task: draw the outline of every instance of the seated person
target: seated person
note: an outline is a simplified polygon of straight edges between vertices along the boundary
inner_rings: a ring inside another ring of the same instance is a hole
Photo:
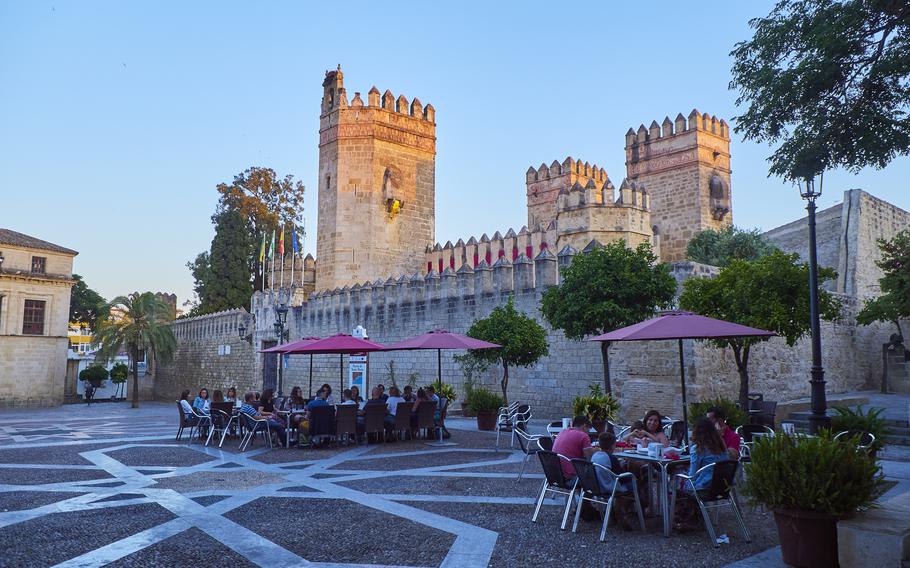
[[[184,414],[184,427],[191,427],[197,425],[199,421],[198,416],[193,412],[193,408],[188,400],[191,392],[187,389],[182,391],[179,402]]]
[[[336,404],[336,398],[332,393],[332,387],[327,383],[323,385],[321,390],[325,393],[325,399],[328,404],[332,405]]]
[[[591,444],[589,433],[591,426],[590,422],[586,416],[580,415],[573,419],[572,426],[561,431],[554,442],[552,451],[568,458],[590,459],[596,450]],[[564,476],[567,481],[573,479],[576,475],[574,467],[570,461],[560,459]]]
[[[596,468],[597,477],[603,491],[608,494],[612,492],[617,480],[617,476],[625,471],[625,469],[619,459],[613,454],[617,440],[615,435],[609,432],[605,432],[599,435],[598,442],[600,451],[595,452],[591,458],[592,462],[600,465],[610,470],[608,471],[601,468]],[[616,492],[627,492],[631,490],[631,484],[627,481],[622,481]]]
[[[426,387],[427,396],[430,400],[435,403],[436,409],[434,414],[434,418],[436,422],[440,421],[441,412],[440,403],[441,402],[439,396],[435,392],[435,388],[432,384]]]
[[[210,402],[207,389],[203,387],[199,392],[192,405],[199,413],[208,415],[210,412]]]
[[[317,393],[315,398],[306,405],[306,409],[307,413],[311,412],[313,408],[324,406],[329,406],[329,403],[327,401],[328,394],[325,389],[320,389]]]
[[[726,446],[729,459],[738,460],[742,441],[740,436],[727,425],[726,420],[726,414],[724,410],[717,406],[707,409],[706,417],[714,424],[721,436]]]
[[[670,447],[670,441],[662,429],[661,420],[661,414],[655,410],[651,410],[645,416],[643,422],[644,427],[633,431],[628,437],[627,442],[631,444],[646,446],[653,442],[659,442],[665,447]]]
[[[383,401],[383,402],[387,401],[389,395],[385,393],[385,386],[382,384],[378,384],[377,386],[380,390],[380,397]]]
[[[707,470],[696,475],[697,470],[708,465],[726,460],[728,456],[727,448],[716,427],[708,418],[702,418],[696,423],[691,440],[692,445],[690,466],[688,474],[692,479],[692,484],[680,480],[680,489],[683,495],[692,493],[694,487],[697,492],[708,488],[713,480],[713,468]],[[699,523],[698,517],[699,509],[691,499],[683,499],[678,501],[675,529],[679,531],[686,531],[696,529]]]
[[[411,419],[412,431],[416,431],[418,420],[418,410],[421,404],[431,402],[424,388],[418,388],[415,397],[414,405],[412,408],[412,414]]]
[[[404,398],[405,402],[416,402],[416,396],[413,391],[413,387],[410,385],[406,385],[403,390],[402,398]]]
[[[365,401],[360,394],[358,386],[352,386],[350,390],[351,390],[351,399],[357,403],[362,407]]]
[[[227,391],[225,398],[225,402],[239,402],[239,399],[237,398],[236,387],[230,387]]]
[[[352,389],[344,389],[342,393],[342,400],[341,405],[355,405],[359,404],[353,399]]]
[[[275,432],[282,445],[286,444],[286,432],[284,426],[279,422],[269,413],[263,413],[253,406],[256,402],[254,393],[248,392],[244,397],[244,403],[240,406],[240,411],[255,420],[266,420],[271,431]]]
[[[392,386],[389,391],[389,396],[386,402],[387,406],[387,413],[385,421],[389,427],[394,426],[396,413],[398,404],[405,401],[399,390],[397,386]]]
[[[379,387],[377,386],[371,390],[371,398],[365,404],[363,409],[358,414],[357,422],[358,432],[363,432],[365,427],[365,416],[366,408],[372,406],[381,405],[385,409],[386,405],[385,401],[381,398],[382,393]]]

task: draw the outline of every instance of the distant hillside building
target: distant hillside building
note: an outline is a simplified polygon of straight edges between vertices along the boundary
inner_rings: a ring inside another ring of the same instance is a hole
[[[70,249],[8,229],[0,228],[0,407],[19,406],[52,406],[62,404],[64,397],[64,379],[67,365],[68,331],[73,259],[79,253]]]

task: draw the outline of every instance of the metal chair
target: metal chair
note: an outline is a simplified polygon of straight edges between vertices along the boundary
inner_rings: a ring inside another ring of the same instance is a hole
[[[626,433],[631,430],[631,426],[618,424],[611,421],[607,419],[607,426],[608,430],[616,436],[617,440],[622,440]]]
[[[740,436],[743,442],[750,444],[754,442],[754,434],[774,436],[774,432],[770,427],[759,424],[747,424],[737,427],[735,430],[736,434]]]
[[[553,446],[554,442],[553,438],[546,436],[540,436],[536,441],[539,448],[544,451],[552,451]]]
[[[191,426],[189,444],[193,443],[194,433],[198,433],[201,438],[204,427],[210,430],[212,426],[212,422],[211,415],[203,413],[194,407],[192,409],[193,414],[197,420],[195,424]]]
[[[719,546],[714,528],[708,513],[709,508],[715,510],[727,504],[732,508],[739,523],[745,542],[751,542],[751,536],[745,524],[738,505],[738,499],[735,488],[735,480],[739,462],[730,460],[709,464],[696,471],[695,476],[690,476],[683,474],[676,474],[675,478],[681,479],[688,490],[685,497],[695,500],[700,510],[712,543],[715,548]],[[698,491],[695,487],[693,478],[708,470],[712,470],[712,480],[708,488]],[[675,516],[678,484],[674,482],[671,500],[671,517]]]
[[[431,401],[429,402],[422,402],[417,405],[417,431],[424,430],[427,439],[431,438],[431,432],[436,428],[435,417],[436,404]]]
[[[379,437],[379,441],[384,441],[385,431],[385,416],[387,408],[385,404],[367,404],[364,408],[364,431],[368,443],[370,434],[377,434]]]
[[[332,440],[336,439],[336,426],[335,422],[336,412],[335,407],[331,405],[313,407],[310,411],[309,416],[309,436],[312,444],[315,445],[321,441]],[[355,418],[355,432],[356,430],[356,416]]]
[[[241,452],[245,451],[253,439],[256,433],[262,431],[265,435],[271,450],[272,446],[271,430],[267,419],[263,418],[259,419],[254,418],[243,412],[238,413],[241,423],[246,428],[246,432],[241,440],[239,448]]]
[[[578,482],[576,477],[570,481],[566,480],[561,465],[561,459],[571,463],[570,459],[565,456],[549,451],[538,451],[537,455],[541,463],[545,477],[532,518],[532,522],[536,522],[544,500],[548,493],[566,496],[566,503],[560,528],[565,530]]]
[[[210,414],[212,418],[212,424],[205,445],[208,446],[215,432],[220,430],[221,436],[219,444],[219,448],[221,447],[228,431],[235,418],[233,414],[233,403],[211,403]]]
[[[176,401],[179,417],[177,434],[175,438],[176,441],[181,441],[183,433],[186,427],[191,426],[188,421],[183,408],[179,400]]]
[[[576,506],[576,510],[572,529],[572,533],[576,532],[582,506],[584,501],[602,504],[606,506],[600,537],[601,542],[605,541],[605,536],[614,501],[619,496],[630,496],[634,501],[638,518],[642,531],[646,531],[643,513],[638,495],[636,479],[634,473],[628,472],[617,475],[607,467],[584,459],[572,459],[571,461],[576,471],[579,488],[579,502]],[[613,486],[609,492],[604,490],[597,475],[598,467],[614,479]],[[631,481],[632,489],[628,492],[621,490],[621,484],[626,481]]]
[[[522,478],[527,464],[530,457],[540,451],[541,446],[537,443],[544,436],[531,435],[523,429],[516,429],[516,433],[521,451],[525,454],[525,458],[523,460],[521,469],[518,476],[519,482]]]
[[[499,446],[500,434],[504,431],[510,431],[513,426],[513,419],[515,416],[520,405],[518,402],[514,402],[507,406],[501,408],[500,407],[496,425],[496,441],[495,448],[498,452]],[[510,450],[514,445],[514,436],[512,436],[510,443]]]
[[[859,430],[849,430],[840,432],[834,436],[833,441],[845,440],[855,438],[857,439],[857,449],[868,452],[871,451],[876,441],[875,436],[870,432]]]
[[[400,439],[407,439],[411,433],[411,417],[415,402],[404,402],[398,404],[396,408],[395,420],[392,426],[392,432]]]

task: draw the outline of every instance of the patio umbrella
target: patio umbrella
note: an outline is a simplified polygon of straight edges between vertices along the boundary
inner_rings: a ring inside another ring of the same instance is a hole
[[[340,368],[340,388],[343,392],[344,377],[343,374],[343,355],[377,351],[384,349],[384,345],[361,339],[345,334],[340,334],[312,341],[307,344],[295,348],[287,353],[300,354],[339,354]]]
[[[396,343],[386,345],[384,350],[414,350],[433,349],[437,350],[437,368],[438,372],[437,385],[441,384],[441,349],[479,349],[500,348],[500,345],[480,340],[441,329],[437,329]]]
[[[661,312],[657,317],[591,338],[589,341],[623,341],[678,340],[678,345],[682,394],[683,417],[684,423],[688,426],[688,418],[686,396],[686,387],[682,339],[726,339],[742,337],[767,337],[776,336],[776,333],[679,310]],[[684,431],[686,445],[688,445],[688,427]]]
[[[289,352],[295,349],[309,344],[321,338],[313,336],[311,337],[307,337],[285,344],[276,346],[259,351],[262,353],[272,353],[289,354]],[[309,383],[308,398],[312,393],[313,363],[313,355],[310,353],[309,376]]]

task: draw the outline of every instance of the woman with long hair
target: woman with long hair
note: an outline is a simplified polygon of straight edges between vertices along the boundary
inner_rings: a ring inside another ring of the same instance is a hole
[[[204,414],[210,414],[210,402],[207,388],[202,388],[199,392],[192,405],[195,409]]]
[[[656,410],[651,410],[645,416],[642,422],[643,427],[635,430],[628,436],[628,443],[633,444],[647,446],[652,442],[659,442],[665,447],[670,446],[670,441],[663,431],[661,423],[662,417],[660,413]]]

